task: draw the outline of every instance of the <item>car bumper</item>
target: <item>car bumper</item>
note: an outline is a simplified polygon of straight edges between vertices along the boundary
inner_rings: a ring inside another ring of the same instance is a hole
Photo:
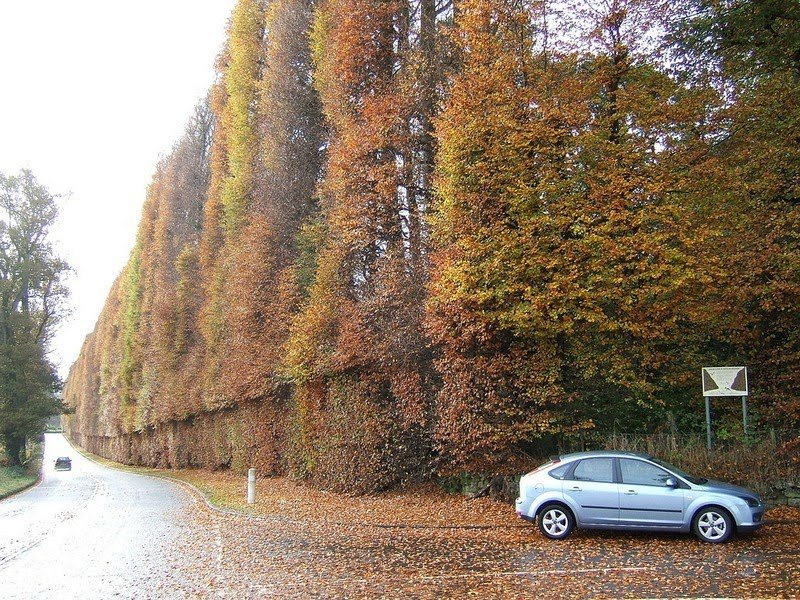
[[[519,518],[529,522],[534,522],[536,521],[535,517],[531,517],[521,512],[517,512],[517,515]]]
[[[764,507],[751,508],[749,522],[743,522],[737,525],[737,531],[742,532],[751,532],[757,530],[763,525]]]
[[[532,499],[528,498],[518,497],[515,503],[516,513],[518,517],[528,521],[534,521],[536,517],[531,517],[530,512],[532,501]]]

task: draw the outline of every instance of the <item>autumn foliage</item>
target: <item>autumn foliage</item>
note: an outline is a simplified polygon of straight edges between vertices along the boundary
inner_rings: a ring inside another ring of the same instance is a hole
[[[669,426],[691,431],[702,425],[698,377],[701,366],[747,364],[751,370],[753,419],[759,427],[791,428],[800,424],[800,373],[798,227],[800,75],[796,10],[764,12],[758,3],[739,1],[727,12],[717,3],[687,0],[665,12],[663,3],[647,0],[559,3],[494,0],[320,0],[240,0],[230,20],[228,41],[218,60],[219,79],[173,151],[158,167],[145,202],[136,245],[71,373],[65,398],[77,410],[69,425],[73,438],[91,449],[132,462],[259,469],[314,480],[330,488],[365,491],[387,488],[405,479],[460,472],[511,472],[562,437],[588,430],[650,432]]]

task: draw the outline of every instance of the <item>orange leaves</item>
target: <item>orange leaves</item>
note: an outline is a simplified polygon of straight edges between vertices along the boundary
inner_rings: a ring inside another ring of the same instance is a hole
[[[374,3],[327,0],[317,12],[312,41],[315,63],[315,80],[331,130],[325,175],[320,187],[326,238],[317,256],[316,276],[306,304],[295,318],[288,346],[288,372],[292,374],[301,408],[298,424],[306,454],[300,466],[307,475],[328,485],[363,490],[381,488],[394,483],[426,461],[430,412],[430,364],[421,324],[425,274],[423,220],[430,184],[420,175],[432,155],[432,140],[421,138],[434,106],[417,106],[420,100],[407,92],[425,86],[414,62],[417,50],[410,51],[412,21],[406,5],[394,2]],[[421,37],[436,33],[427,29]]]
[[[667,410],[690,428],[696,416],[688,402],[700,364],[745,363],[759,368],[760,417],[796,422],[800,411],[792,393],[800,372],[797,263],[797,87],[793,79],[764,77],[730,98],[691,74],[680,80],[648,51],[661,6],[648,1],[582,2],[559,6],[490,0],[462,0],[454,16],[444,2],[243,0],[237,6],[210,102],[216,120],[209,158],[210,122],[160,165],[144,210],[139,243],[70,379],[70,397],[80,405],[75,427],[97,436],[200,419],[211,429],[200,460],[219,466],[252,454],[273,456],[276,466],[333,487],[369,492],[436,469],[505,470],[543,437],[587,429],[659,427]]]
[[[669,135],[673,82],[652,67],[609,68],[607,57],[590,54],[551,62],[541,54],[522,59],[516,30],[522,13],[496,11],[489,4],[477,2],[467,4],[459,38],[470,56],[454,81],[446,110],[438,120],[440,201],[433,231],[437,244],[429,316],[431,331],[442,346],[443,357],[438,366],[446,382],[438,399],[439,413],[451,427],[441,429],[442,440],[455,460],[479,461],[483,455],[501,463],[537,434],[539,419],[554,430],[597,419],[595,403],[613,403],[624,411],[621,394],[651,404],[665,379],[666,356],[680,361],[682,333],[674,318],[685,315],[699,276],[685,240],[697,234],[677,198],[665,191],[677,185],[680,156],[651,153],[661,136]],[[473,439],[477,421],[485,431],[484,443]],[[526,367],[533,362],[545,367],[537,376]],[[488,378],[480,383],[474,373],[476,366]],[[588,73],[570,69],[575,59]]]

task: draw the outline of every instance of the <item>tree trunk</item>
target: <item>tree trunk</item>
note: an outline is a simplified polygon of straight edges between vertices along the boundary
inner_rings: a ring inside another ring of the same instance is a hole
[[[4,446],[7,457],[13,466],[21,466],[24,459],[23,455],[25,447],[25,437],[23,436],[16,435],[11,431],[4,436]]]

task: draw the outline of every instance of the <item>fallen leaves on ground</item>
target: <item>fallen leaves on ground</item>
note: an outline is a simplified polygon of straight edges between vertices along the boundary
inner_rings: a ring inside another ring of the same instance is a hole
[[[490,499],[471,500],[444,492],[432,485],[410,487],[381,495],[354,497],[315,490],[284,478],[260,479],[256,505],[246,506],[246,479],[230,472],[166,471],[200,488],[222,506],[243,510],[241,514],[209,510],[201,501],[187,507],[183,525],[184,537],[173,561],[192,595],[234,598],[253,597],[400,597],[423,598],[460,597],[507,598],[531,597],[558,598],[678,597],[795,598],[800,588],[800,508],[780,507],[767,512],[770,523],[754,534],[739,536],[723,545],[704,544],[689,535],[579,531],[560,543],[545,539],[533,525],[517,520],[512,506]]]

